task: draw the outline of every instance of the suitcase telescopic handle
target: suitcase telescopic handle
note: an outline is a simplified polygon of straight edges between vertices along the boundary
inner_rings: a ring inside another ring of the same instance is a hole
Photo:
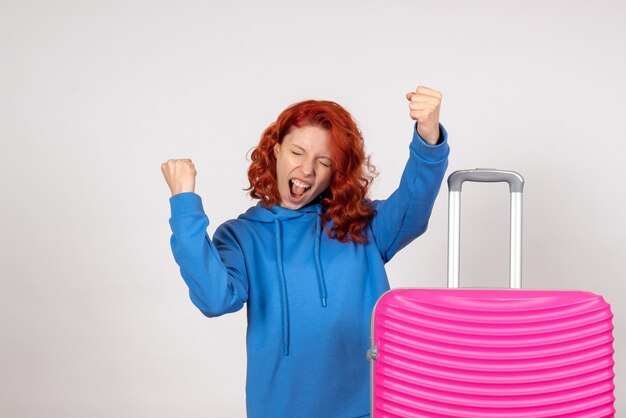
[[[465,181],[480,182],[508,182],[510,191],[510,260],[509,273],[510,287],[514,289],[521,289],[521,234],[522,212],[522,197],[524,182],[523,177],[516,172],[491,169],[458,170],[448,177],[449,196],[448,207],[448,288],[458,288],[460,284],[459,274],[460,270],[460,203],[462,185]]]

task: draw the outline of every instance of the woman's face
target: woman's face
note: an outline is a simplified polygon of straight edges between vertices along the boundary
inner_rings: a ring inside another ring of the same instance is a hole
[[[274,152],[276,159],[276,171],[278,188],[281,200],[280,206],[294,210],[305,206],[316,198],[327,189],[330,184],[332,174],[330,148],[330,136],[327,130],[317,126],[306,126],[300,127],[293,126],[284,137],[282,143],[277,143],[274,147]]]

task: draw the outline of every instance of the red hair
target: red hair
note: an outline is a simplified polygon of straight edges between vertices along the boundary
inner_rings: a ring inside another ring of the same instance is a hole
[[[376,175],[375,168],[370,162],[370,158],[365,153],[362,135],[351,115],[336,102],[308,100],[291,105],[278,116],[277,120],[268,126],[263,133],[257,147],[252,151],[248,177],[251,186],[246,189],[252,198],[260,199],[263,207],[270,207],[281,203],[276,177],[276,160],[273,150],[276,143],[282,143],[284,137],[292,127],[319,126],[329,132],[330,143],[332,175],[329,188],[320,196],[322,205],[325,209],[322,218],[327,235],[342,242],[352,241],[362,243],[367,241],[365,230],[374,214],[374,210],[367,195],[371,182]],[[332,229],[325,225],[332,221]]]

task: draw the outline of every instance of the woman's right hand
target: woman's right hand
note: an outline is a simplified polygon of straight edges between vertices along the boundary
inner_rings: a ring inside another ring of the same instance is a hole
[[[195,188],[195,178],[197,173],[194,165],[191,159],[171,159],[166,162],[161,164],[161,170],[170,189],[173,196],[180,193],[187,192],[194,192]]]

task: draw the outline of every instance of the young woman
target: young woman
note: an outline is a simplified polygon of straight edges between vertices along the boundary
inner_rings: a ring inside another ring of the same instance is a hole
[[[217,227],[212,240],[205,234],[208,223],[200,196],[194,193],[196,171],[191,160],[170,160],[160,166],[171,191],[171,247],[182,276],[189,288],[191,300],[205,316],[212,317],[239,310],[248,303],[246,404],[249,417],[348,418],[369,416],[370,399],[368,350],[370,315],[376,301],[390,286],[383,266],[398,251],[424,232],[446,168],[449,150],[446,131],[439,123],[440,92],[419,86],[416,91],[408,94],[410,115],[416,122],[409,148],[409,157],[398,188],[387,200],[368,200],[367,195],[373,168],[365,154],[361,134],[349,113],[335,102],[309,100],[287,107],[263,133],[248,170],[250,196],[260,201],[237,218]]]

